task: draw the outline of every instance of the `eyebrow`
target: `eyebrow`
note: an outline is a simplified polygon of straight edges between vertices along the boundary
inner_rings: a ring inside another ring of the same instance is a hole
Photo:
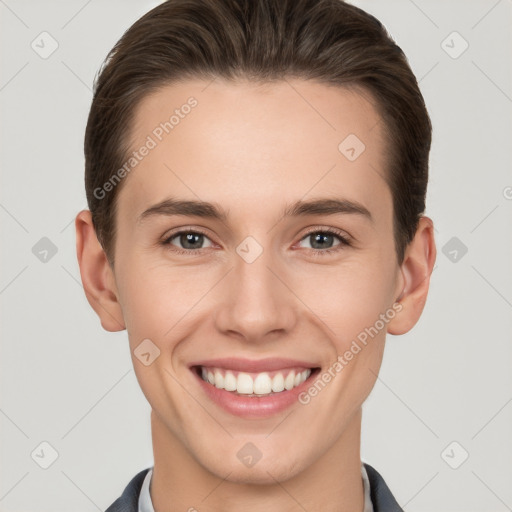
[[[228,213],[217,204],[203,201],[193,200],[180,200],[173,198],[168,198],[150,207],[140,214],[136,223],[140,223],[146,219],[156,216],[173,216],[177,215],[207,218],[224,222],[228,221]],[[357,202],[345,199],[331,198],[325,198],[316,200],[304,201],[300,200],[290,205],[286,206],[281,217],[298,217],[310,215],[325,215],[348,214],[355,214],[367,219],[373,224],[374,220],[369,210],[364,206]]]

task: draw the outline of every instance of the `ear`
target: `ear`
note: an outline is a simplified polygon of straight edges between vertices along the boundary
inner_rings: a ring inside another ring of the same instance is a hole
[[[104,329],[112,332],[124,330],[125,326],[121,306],[118,300],[118,293],[115,283],[114,274],[103,249],[97,238],[92,221],[92,216],[90,210],[81,210],[75,219],[76,239],[76,248],[82,283],[88,302],[100,318],[101,324]]]
[[[425,305],[429,288],[430,278],[436,259],[436,250],[433,223],[430,218],[423,216],[419,220],[418,227],[414,238],[407,247],[402,265],[400,269],[401,274],[399,288],[402,292],[396,301],[403,307],[398,314],[388,322],[388,333],[395,335],[405,334],[416,324],[420,317]]]

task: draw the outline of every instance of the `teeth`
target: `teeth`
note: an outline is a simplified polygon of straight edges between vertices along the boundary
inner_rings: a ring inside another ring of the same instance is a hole
[[[295,376],[295,372],[293,371],[289,373],[284,382],[285,389],[287,390],[291,390],[294,386]]]
[[[306,369],[301,372],[295,370],[278,372],[272,377],[266,372],[255,374],[255,378],[250,374],[243,372],[239,372],[236,376],[230,371],[223,370],[216,368],[207,369],[202,366],[201,371],[202,379],[208,382],[218,388],[244,395],[266,395],[281,392],[285,390],[290,390],[304,382],[311,375],[311,369]]]
[[[216,387],[221,389],[224,388],[224,376],[219,372],[215,372],[214,377],[214,382]]]
[[[275,392],[280,392],[284,390],[284,378],[282,373],[277,373],[272,380],[272,391]]]
[[[269,373],[262,373],[257,375],[256,379],[254,379],[254,388],[253,392],[256,394],[267,394],[272,392],[272,380],[268,374]]]
[[[237,380],[237,392],[243,394],[253,394],[253,386],[254,388],[253,380],[250,375],[243,373],[239,373]]]
[[[224,382],[224,389],[228,391],[236,391],[237,387],[237,380],[233,374],[229,371],[227,371],[225,375]]]

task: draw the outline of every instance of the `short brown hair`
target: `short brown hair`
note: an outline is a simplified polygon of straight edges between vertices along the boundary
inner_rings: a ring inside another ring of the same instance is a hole
[[[354,87],[369,92],[384,123],[389,148],[384,176],[393,196],[394,239],[398,263],[402,263],[407,246],[413,238],[420,218],[424,211],[432,130],[430,119],[415,77],[404,54],[377,19],[364,11],[341,0],[168,0],[145,14],[127,30],[108,55],[95,81],[93,98],[85,134],[85,182],[87,199],[97,236],[109,260],[113,266],[116,228],[116,202],[122,183],[100,196],[96,193],[123,164],[129,151],[129,133],[136,107],[142,99],[160,86],[187,79],[240,78],[263,82],[293,77],[343,87]]]

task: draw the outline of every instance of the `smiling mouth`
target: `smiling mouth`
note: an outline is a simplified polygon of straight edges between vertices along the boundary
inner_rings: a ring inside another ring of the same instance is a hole
[[[253,373],[230,370],[215,367],[193,366],[191,369],[204,381],[215,387],[233,393],[231,394],[249,397],[264,397],[279,394],[293,389],[299,386],[307,380],[311,379],[319,373],[321,367],[307,368],[303,367],[289,368],[281,370]]]

